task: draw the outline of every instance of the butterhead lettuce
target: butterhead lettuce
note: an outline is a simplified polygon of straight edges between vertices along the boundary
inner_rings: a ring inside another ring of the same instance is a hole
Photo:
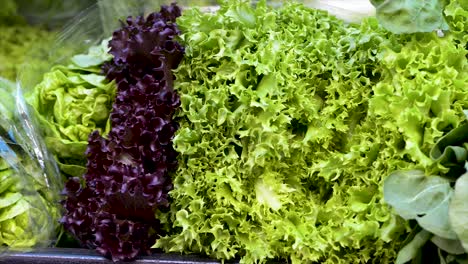
[[[109,131],[108,123],[112,103],[114,99],[116,87],[115,82],[109,82],[101,72],[100,66],[112,57],[107,53],[107,41],[103,41],[101,45],[90,48],[87,54],[76,55],[71,59],[71,63],[67,66],[57,65],[44,75],[43,80],[38,84],[27,98],[40,122],[40,126],[46,143],[59,164],[61,170],[66,176],[81,176],[85,171],[86,158],[85,153],[89,134],[95,130],[99,130],[105,134]]]

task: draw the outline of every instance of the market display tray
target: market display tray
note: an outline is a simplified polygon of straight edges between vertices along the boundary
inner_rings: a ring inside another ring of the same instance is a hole
[[[0,258],[0,264],[82,264],[111,264],[113,262],[101,256],[93,250],[69,248],[50,248],[29,252],[24,252],[12,253],[6,256]],[[125,263],[138,264],[217,264],[221,262],[199,256],[187,255],[157,253],[149,256],[140,257],[134,261]],[[237,262],[228,262],[231,263],[239,263]]]

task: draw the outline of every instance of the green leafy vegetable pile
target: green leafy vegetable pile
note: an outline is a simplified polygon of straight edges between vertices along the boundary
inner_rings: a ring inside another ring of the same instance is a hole
[[[204,253],[217,258],[230,259],[239,256],[247,263],[276,258],[289,258],[294,262],[347,263],[392,262],[403,243],[404,234],[412,228],[394,214],[382,199],[382,180],[393,170],[430,166],[432,160],[424,154],[446,130],[456,126],[463,120],[463,110],[466,106],[466,37],[455,32],[442,39],[435,33],[396,36],[386,31],[372,18],[363,21],[361,25],[345,24],[321,11],[308,9],[299,4],[289,3],[274,10],[261,1],[254,9],[246,2],[237,1],[223,4],[216,14],[204,14],[196,10],[186,11],[178,21],[183,33],[182,39],[187,48],[186,58],[176,72],[176,89],[181,94],[180,128],[174,140],[176,150],[180,152],[180,167],[174,178],[173,205],[168,221],[173,224],[172,234],[158,241],[155,246],[167,251]],[[461,24],[466,19],[449,22],[450,27],[467,32]],[[452,2],[446,12],[460,13],[460,9]]]
[[[59,164],[61,171],[67,176],[80,176],[85,172],[86,158],[85,154],[89,134],[97,129],[106,135],[109,130],[109,117],[112,104],[115,96],[116,86],[115,82],[109,82],[101,72],[101,65],[112,57],[108,54],[107,41],[103,41],[101,45],[90,48],[87,54],[74,55],[69,66],[56,66],[44,75],[42,82],[37,85],[27,99],[39,119],[46,143]]]
[[[439,248],[435,255],[440,257],[440,263],[448,263],[466,260],[466,249],[461,246],[466,242],[464,222],[468,219],[464,213],[467,208],[461,201],[465,198],[462,189],[464,179],[466,155],[464,147],[466,128],[465,116],[462,111],[468,107],[468,53],[467,48],[468,32],[468,6],[466,1],[451,1],[443,11],[448,22],[449,32],[443,37],[429,33],[406,36],[407,42],[401,48],[388,53],[383,60],[387,67],[385,80],[378,84],[371,104],[379,116],[387,116],[392,112],[394,118],[387,125],[403,132],[406,138],[404,146],[406,156],[418,162],[411,170],[399,170],[388,176],[384,183],[384,200],[393,207],[396,213],[408,220],[413,218],[422,230],[415,235],[409,237],[410,242],[400,251],[396,263],[404,263],[411,260],[415,261],[423,255],[423,248],[429,240]]]
[[[267,7],[263,1],[253,9],[249,3],[238,1],[223,5],[217,14],[204,14],[196,10],[186,11],[178,21],[183,33],[182,39],[187,48],[186,58],[176,71],[176,89],[180,93],[182,103],[179,115],[181,127],[174,140],[176,150],[180,152],[180,167],[175,176],[172,196],[174,200],[170,220],[174,224],[173,234],[162,239],[155,245],[168,251],[205,253],[217,258],[228,259],[240,256],[245,263],[275,258],[286,257],[297,263],[312,261],[324,263],[356,263],[379,259],[380,263],[391,262],[399,248],[404,227],[381,200],[380,185],[383,176],[396,167],[407,167],[412,163],[403,159],[398,148],[402,135],[386,129],[377,117],[368,113],[373,87],[381,80],[382,68],[379,64],[386,46],[396,45],[393,36],[382,29],[374,19],[366,20],[360,26],[348,25],[324,12],[310,9],[299,4],[289,3],[278,9]]]
[[[182,14],[174,5],[144,18],[128,19],[121,29],[114,32],[109,56],[106,42],[84,54],[73,57],[71,65],[54,67],[28,98],[39,118],[46,141],[65,175],[74,176],[66,186],[65,215],[61,222],[83,244],[115,260],[130,260],[154,247],[170,252],[199,253],[223,260],[238,258],[244,263],[262,263],[272,259],[286,259],[294,263],[389,263],[422,260],[422,248],[430,241],[439,248],[440,263],[463,260],[467,249],[466,164],[468,157],[467,125],[464,110],[468,108],[468,3],[464,0],[439,1],[373,0],[378,17],[364,18],[360,24],[346,23],[326,13],[292,1],[275,8],[261,0],[254,5],[249,1],[222,1],[220,9],[212,14],[189,8]],[[121,15],[123,4],[113,10]],[[168,177],[179,164],[171,182]],[[187,49],[181,61],[183,51],[178,41]]]

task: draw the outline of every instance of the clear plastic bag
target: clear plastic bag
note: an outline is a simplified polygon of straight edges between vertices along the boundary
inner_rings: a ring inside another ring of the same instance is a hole
[[[96,0],[65,1],[59,0],[14,0],[14,4],[16,5],[17,12],[25,18],[30,24],[37,25],[43,25],[52,28],[60,27],[63,23],[68,21],[74,17],[84,9],[94,4]]]
[[[54,242],[59,226],[58,222],[60,215],[59,199],[62,182],[54,161],[50,157],[44,145],[35,128],[34,122],[27,110],[21,92],[14,83],[0,78],[0,241],[2,254],[18,250],[27,250],[33,248],[47,247]]]

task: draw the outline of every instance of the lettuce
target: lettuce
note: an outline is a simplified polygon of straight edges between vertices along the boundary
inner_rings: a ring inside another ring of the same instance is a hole
[[[140,254],[147,254],[161,232],[160,222],[155,212],[167,209],[169,205],[168,191],[173,187],[170,175],[177,166],[177,155],[171,142],[178,125],[172,118],[180,103],[179,95],[173,91],[173,70],[177,67],[183,56],[183,47],[175,40],[179,33],[175,20],[182,12],[176,4],[169,6],[162,6],[160,12],[150,14],[146,17],[127,18],[126,24],[114,32],[109,44],[112,60],[102,66],[107,78],[116,81],[118,87],[110,118],[111,129],[105,137],[98,131],[91,132],[88,139],[86,172],[81,178],[75,177],[68,181],[65,190],[67,197],[63,204],[66,211],[61,221],[66,229],[85,246],[96,250],[113,261],[132,260]]]
[[[419,168],[424,168],[428,174],[432,174],[445,171],[443,166],[433,165],[434,163],[429,156],[430,151],[440,137],[452,129],[459,126],[465,118],[463,111],[468,105],[468,64],[466,57],[468,53],[464,46],[457,44],[456,36],[450,35],[440,39],[434,32],[425,34],[418,34],[406,37],[405,45],[388,50],[382,61],[384,68],[382,72],[382,80],[374,88],[374,94],[369,103],[370,110],[376,117],[387,119],[386,126],[393,130],[400,131],[405,142],[402,146],[402,154],[419,164]]]
[[[167,218],[171,233],[158,241],[154,246],[172,252],[203,253],[219,259],[241,258],[243,263],[264,262],[269,259],[287,258],[294,263],[316,262],[323,263],[392,263],[402,243],[402,238],[408,226],[382,202],[381,184],[385,175],[397,168],[413,167],[416,161],[405,157],[405,136],[393,122],[393,112],[376,114],[383,108],[369,102],[377,91],[375,87],[382,79],[386,80],[388,47],[402,48],[404,41],[382,29],[374,18],[365,19],[361,25],[346,24],[322,11],[313,10],[296,3],[287,3],[279,9],[269,8],[263,0],[254,8],[246,1],[229,1],[216,14],[205,14],[195,9],[186,11],[177,21],[183,33],[181,39],[186,48],[186,57],[175,72],[176,80],[175,87],[181,97],[181,108],[178,114],[180,125],[173,144],[179,153],[179,168],[174,177],[173,203]],[[392,100],[400,100],[392,94]]]
[[[392,32],[399,34],[404,34],[420,32],[430,32],[437,31],[441,38],[447,32],[458,36],[466,42],[467,38],[466,32],[468,16],[468,2],[464,0],[450,0],[446,1],[442,0],[426,0],[422,1],[400,0],[371,0],[372,5],[376,8],[376,15],[382,26]]]
[[[466,171],[468,158],[467,143],[468,122],[465,122],[442,137],[430,151],[431,158],[441,167],[446,168],[446,172],[439,175],[426,176],[422,170],[397,171],[388,176],[384,183],[384,197],[387,203],[393,207],[396,213],[406,219],[416,219],[422,229],[421,233],[426,234],[425,241],[421,241],[417,236],[399,252],[397,263],[403,263],[408,260],[415,259],[420,254],[425,243],[429,240],[438,247],[439,253],[446,252],[447,258],[457,256],[467,258],[468,246],[466,223],[468,217],[466,203],[467,194],[466,189],[467,175]],[[445,259],[445,256],[441,255],[441,259]]]
[[[462,245],[465,252],[468,253],[468,230],[467,226],[468,216],[468,210],[466,205],[466,201],[468,197],[467,188],[468,179],[468,175],[466,172],[458,179],[455,186],[455,190],[453,198],[451,202],[449,211],[450,221],[451,225],[456,233]]]
[[[0,39],[0,75],[15,82],[22,65],[27,59],[27,63],[39,64],[38,66],[47,64],[45,62],[35,58],[31,58],[29,55],[31,50],[44,51],[49,51],[51,46],[48,46],[55,36],[54,32],[47,31],[43,29],[21,24],[0,24],[0,31],[2,35]]]
[[[443,0],[425,0],[421,1],[403,0],[371,0],[371,3],[375,6],[377,17],[384,27],[395,33],[404,33],[427,32],[438,30],[448,30],[449,26],[444,17],[443,13],[445,1]]]
[[[383,201],[383,180],[396,169],[423,169],[435,173],[445,170],[428,157],[429,151],[444,132],[460,124],[466,104],[467,63],[465,45],[459,41],[465,38],[451,33],[442,38],[435,33],[422,33],[410,35],[394,35],[383,29],[375,18],[364,19],[360,25],[346,24],[322,11],[313,10],[296,3],[288,3],[277,9],[269,8],[264,1],[253,7],[247,1],[232,1],[223,4],[216,14],[205,14],[197,10],[188,10],[177,21],[183,33],[181,39],[186,48],[186,57],[175,72],[176,80],[175,87],[181,97],[181,108],[178,114],[180,125],[173,144],[179,153],[179,168],[174,177],[173,203],[167,218],[170,233],[153,246],[172,252],[203,253],[219,259],[241,258],[242,263],[263,262],[269,259],[286,258],[295,263],[313,262],[326,263],[393,263],[401,247],[405,245],[403,239],[412,228]],[[448,18],[448,25],[464,29],[459,24]]]
[[[450,28],[450,32],[458,39],[461,41],[460,45],[465,45],[465,48],[468,49],[467,45],[468,39],[468,1],[463,1],[451,0],[449,4],[446,7],[444,11],[445,16]]]
[[[384,196],[387,203],[392,206],[399,215],[406,219],[416,219],[419,225],[426,230],[443,238],[450,239],[456,239],[456,235],[449,224],[448,212],[450,201],[453,195],[453,190],[450,185],[450,181],[435,175],[426,176],[423,171],[415,170],[410,171],[398,171],[393,173],[386,178],[384,184]]]
[[[23,126],[23,122],[31,122],[16,112],[16,99],[14,95],[15,84],[0,77],[0,213],[0,245],[3,250],[12,249],[14,250],[49,246],[54,239],[59,228],[58,220],[60,216],[60,211],[57,205],[61,183],[60,178],[53,178],[57,175],[53,165],[48,163],[46,154],[37,141],[33,138],[34,132]]]
[[[47,145],[59,164],[61,170],[65,175],[72,176],[82,175],[85,171],[86,158],[85,153],[89,134],[96,129],[106,134],[109,130],[108,121],[111,107],[115,94],[116,86],[114,82],[109,82],[100,72],[100,67],[103,63],[111,58],[107,53],[107,41],[103,41],[100,46],[92,47],[87,54],[74,55],[69,66],[56,66],[43,76],[43,80],[38,84],[27,98],[28,103],[32,106],[38,118]]]
[[[389,48],[382,60],[382,79],[374,88],[374,94],[370,101],[370,110],[377,118],[387,119],[386,126],[392,130],[402,133],[401,152],[405,158],[416,162],[412,169],[419,169],[412,172],[393,172],[387,179],[383,187],[386,201],[395,208],[395,212],[407,219],[416,219],[425,232],[431,232],[431,242],[439,247],[439,251],[455,254],[464,253],[453,249],[462,247],[455,236],[450,217],[450,205],[455,194],[449,184],[459,177],[464,171],[464,163],[466,159],[466,150],[458,146],[451,146],[450,142],[463,139],[465,134],[462,129],[465,118],[464,111],[468,102],[468,80],[467,43],[466,10],[459,1],[452,1],[444,8],[450,31],[443,37],[434,33],[417,34],[401,36],[404,45]],[[397,261],[415,258],[420,254],[423,243],[414,244],[414,240],[399,252]],[[426,186],[417,194],[408,196],[405,190],[417,190],[419,182],[425,182]],[[402,210],[402,206],[408,206],[407,201],[412,201],[412,215],[408,215],[408,210]],[[422,203],[414,197],[427,196]],[[445,179],[434,176],[429,177],[424,175],[443,175]],[[428,206],[423,203],[438,201]],[[413,215],[419,210],[424,210],[417,215]],[[407,249],[412,248],[411,255]]]

